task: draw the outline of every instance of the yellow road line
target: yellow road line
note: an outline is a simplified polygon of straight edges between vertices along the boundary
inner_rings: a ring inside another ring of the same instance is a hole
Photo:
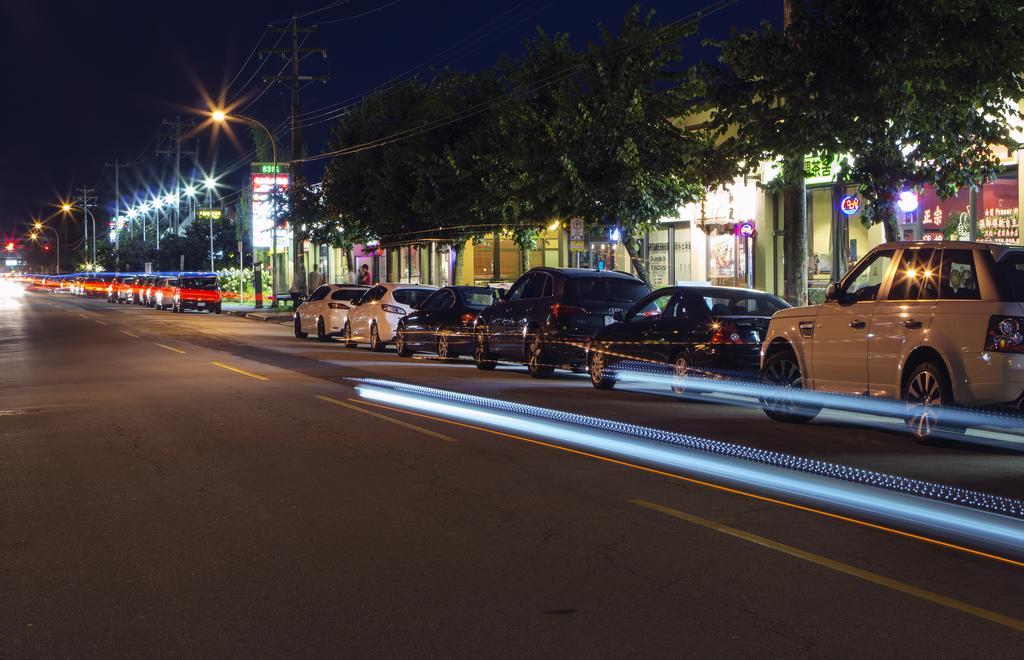
[[[256,374],[234,367],[216,361],[212,361],[210,364],[259,380],[266,381],[270,378]]]
[[[139,336],[127,330],[122,330],[119,331],[134,338],[139,338]]]
[[[760,501],[778,505],[861,526],[883,532],[1011,565],[1020,568],[1024,568],[1024,562],[998,555],[851,517],[803,505],[673,473],[552,443],[484,427],[404,409],[362,400],[362,404],[376,407],[512,439],[650,473],[680,481]]]
[[[97,319],[95,322],[102,325],[107,325],[109,324],[105,322]]]
[[[427,435],[448,442],[458,442],[458,440],[450,436],[416,425],[408,423],[387,415],[380,414],[346,402],[326,396],[320,395],[314,397],[326,402],[369,415],[374,417]],[[350,400],[361,404],[366,403],[355,398]]]
[[[953,609],[1024,633],[1024,621],[954,599],[847,564],[714,521],[668,507],[640,499],[630,499],[630,503],[668,515],[814,564],[838,572],[945,607]]]
[[[186,351],[173,347],[159,343],[153,342],[158,346],[163,348],[177,353],[182,354],[186,353]]]

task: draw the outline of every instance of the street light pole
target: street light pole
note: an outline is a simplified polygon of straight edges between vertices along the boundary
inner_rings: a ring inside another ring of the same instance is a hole
[[[55,269],[54,274],[59,274],[60,270],[60,240],[59,233],[54,228],[37,221],[34,225],[34,229],[38,231],[45,229],[51,231],[55,235],[56,250]]]
[[[232,117],[258,127],[264,131],[271,143],[273,160],[273,173],[274,181],[271,193],[275,199],[277,192],[278,170],[278,152],[277,143],[274,135],[266,125],[252,117],[239,114],[229,115],[222,110],[216,110],[211,113],[212,121],[223,123]],[[276,265],[277,241],[277,235],[276,220],[272,219],[272,285],[273,298],[271,308],[278,308],[278,269]],[[255,248],[254,250],[254,263],[255,261]],[[263,304],[257,300],[258,305]]]

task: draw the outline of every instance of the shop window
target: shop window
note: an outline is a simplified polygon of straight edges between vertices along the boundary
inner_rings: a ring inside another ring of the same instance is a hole
[[[970,201],[970,192],[967,188],[962,189],[954,196],[944,200],[940,199],[932,186],[926,186],[919,197],[919,205],[916,214],[920,216],[922,232],[921,236],[923,240],[941,240],[945,237],[955,240],[967,240],[970,233],[970,220],[971,216]]]
[[[522,274],[521,265],[521,249],[511,238],[500,238],[499,247],[499,257],[500,273],[497,279],[504,281],[510,281],[515,279]]]
[[[1018,177],[1015,173],[983,185],[978,197],[979,210],[978,215],[977,238],[981,241],[1013,245],[1019,244],[1020,237]]]
[[[667,228],[650,232],[648,238],[648,273],[652,287],[656,288],[669,285],[670,281],[669,246],[669,232]]]
[[[692,261],[691,241],[690,239],[691,233],[689,227],[677,227],[675,231],[674,260],[674,278],[672,284],[694,280],[691,267]]]
[[[494,244],[492,238],[485,238],[478,243],[474,244],[473,255],[473,278],[477,281],[491,281],[495,280],[494,267]]]

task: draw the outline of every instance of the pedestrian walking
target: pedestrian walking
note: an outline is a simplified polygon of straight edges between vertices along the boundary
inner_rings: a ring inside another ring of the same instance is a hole
[[[368,264],[362,264],[360,271],[359,280],[359,284],[369,286],[372,284],[372,277],[369,266]]]

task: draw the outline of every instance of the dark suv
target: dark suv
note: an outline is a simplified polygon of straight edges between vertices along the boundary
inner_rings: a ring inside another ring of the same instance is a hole
[[[474,362],[480,370],[494,369],[498,359],[524,361],[531,376],[538,378],[547,377],[557,365],[576,369],[585,367],[587,345],[595,334],[649,293],[650,289],[639,279],[623,272],[564,268],[542,268],[531,269],[516,281],[500,301],[480,311],[474,329]]]

